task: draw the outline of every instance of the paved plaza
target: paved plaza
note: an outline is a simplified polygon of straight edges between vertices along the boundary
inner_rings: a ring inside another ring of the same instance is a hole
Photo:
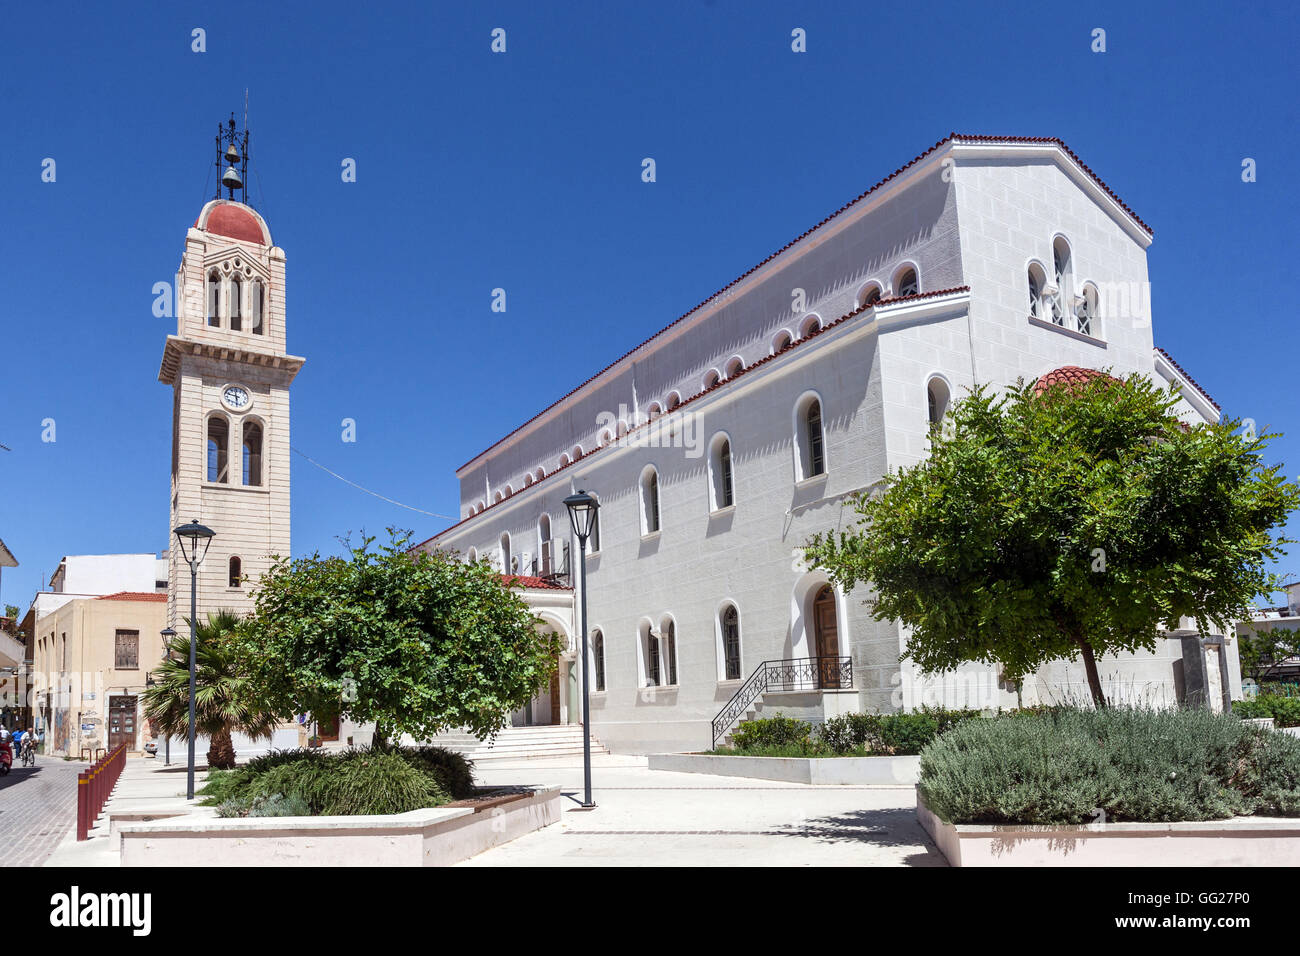
[[[519,761],[501,765],[485,762],[476,770],[480,783],[561,785],[567,802],[560,822],[465,861],[462,866],[947,866],[946,861],[925,835],[915,815],[915,789],[911,786],[871,787],[823,786],[649,770],[644,757],[593,757],[593,797],[597,810],[581,810],[583,774],[580,757]]]
[[[15,764],[8,775],[0,778],[0,843],[4,848],[0,861],[6,866],[38,866],[43,864],[76,823],[77,774],[86,768],[86,763],[39,755],[33,768]]]

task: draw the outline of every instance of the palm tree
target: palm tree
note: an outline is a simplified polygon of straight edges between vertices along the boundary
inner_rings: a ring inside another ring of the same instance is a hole
[[[231,638],[241,618],[231,610],[221,610],[208,615],[206,623],[198,625],[196,654],[197,666],[195,700],[197,733],[209,736],[208,764],[210,768],[230,769],[235,766],[235,753],[231,736],[235,730],[255,739],[269,738],[277,722],[274,716],[250,702],[248,678],[243,674]],[[189,635],[177,633],[170,641],[168,658],[154,672],[158,684],[145,690],[145,715],[163,733],[169,736],[187,736],[189,731]]]

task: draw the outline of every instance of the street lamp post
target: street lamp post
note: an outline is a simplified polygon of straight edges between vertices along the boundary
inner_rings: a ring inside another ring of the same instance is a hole
[[[187,800],[194,800],[196,721],[196,705],[197,607],[197,570],[205,555],[215,532],[194,520],[173,530],[180,543],[183,559],[189,564],[191,572],[191,594],[189,684],[188,761],[187,784]]]
[[[589,707],[587,602],[585,575],[585,553],[586,543],[595,521],[599,505],[595,498],[581,489],[576,493],[565,498],[564,503],[569,511],[573,530],[579,541],[579,580],[580,608],[579,627],[581,634],[582,674],[582,718],[584,753],[584,782],[585,790],[583,807],[589,809],[595,807],[592,797]]]
[[[163,660],[171,662],[173,660],[171,646],[172,639],[176,636],[177,633],[174,628],[169,626],[160,632],[164,640],[164,646],[165,650]],[[170,733],[164,729],[164,735],[165,759],[164,766],[170,766]]]

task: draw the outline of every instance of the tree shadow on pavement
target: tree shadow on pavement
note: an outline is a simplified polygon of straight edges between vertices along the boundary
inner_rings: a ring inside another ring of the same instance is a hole
[[[914,847],[921,851],[907,856],[902,861],[911,866],[948,866],[947,861],[931,841],[917,819],[914,807],[859,810],[832,816],[809,818],[783,826],[774,827],[770,832],[776,835],[834,843],[855,843],[883,847]]]

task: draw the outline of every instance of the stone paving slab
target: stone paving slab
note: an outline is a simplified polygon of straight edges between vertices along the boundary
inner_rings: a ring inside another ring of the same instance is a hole
[[[14,766],[8,775],[0,778],[0,854],[0,864],[7,866],[38,866],[43,864],[67,833],[76,825],[77,775],[89,765],[80,761],[65,761],[61,758],[37,755],[35,767]]]

